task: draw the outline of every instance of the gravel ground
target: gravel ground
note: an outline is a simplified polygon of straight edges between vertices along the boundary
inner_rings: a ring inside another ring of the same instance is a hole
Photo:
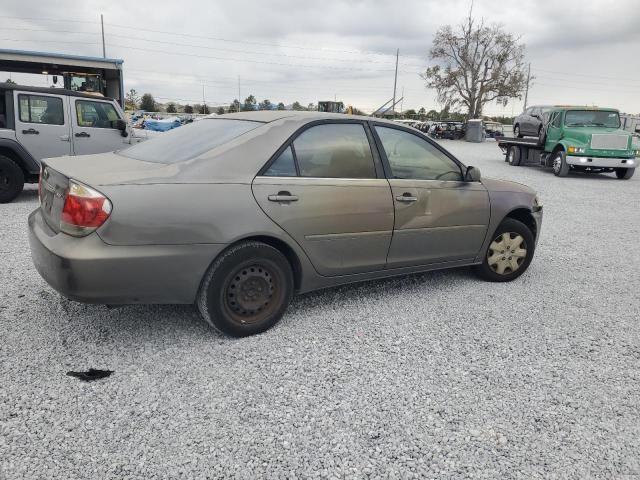
[[[640,237],[640,174],[625,182],[608,175],[576,175],[563,179],[537,167],[511,167],[503,162],[495,143],[444,142],[445,146],[488,176],[513,179],[538,189],[546,209],[539,249],[528,272],[511,284],[483,283],[465,269],[432,273],[328,290],[298,297],[280,324],[266,334],[240,340],[221,337],[207,328],[191,306],[135,306],[110,309],[62,300],[39,276],[31,264],[26,233],[26,215],[36,207],[37,191],[28,188],[15,203],[0,206],[0,478],[359,478],[635,478],[640,475],[640,302],[638,294],[640,259],[636,246]],[[91,367],[115,370],[111,377],[88,384],[65,374]]]

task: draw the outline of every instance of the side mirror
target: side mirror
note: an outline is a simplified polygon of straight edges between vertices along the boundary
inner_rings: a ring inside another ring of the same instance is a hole
[[[464,177],[464,181],[469,182],[479,182],[481,179],[481,173],[479,169],[477,167],[469,166],[466,170]]]
[[[121,131],[121,135],[124,137],[128,137],[127,126],[127,122],[121,119],[117,119],[112,121],[112,127]]]

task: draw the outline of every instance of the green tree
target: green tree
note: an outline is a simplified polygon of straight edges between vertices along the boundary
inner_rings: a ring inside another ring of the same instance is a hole
[[[156,110],[156,103],[153,96],[149,93],[145,93],[142,97],[140,104],[140,109],[141,109],[148,112],[155,112]]]
[[[224,108],[222,106],[217,109],[217,114],[220,115],[224,114],[225,112]]]
[[[252,111],[256,109],[256,103],[257,103],[256,99],[253,95],[249,95],[245,100],[244,103],[243,110],[248,111]]]
[[[277,110],[285,110],[285,107],[284,103],[280,102],[277,106]]]
[[[193,114],[193,107],[191,105],[187,104],[184,108],[184,113],[189,114]]]
[[[439,115],[437,111],[433,109],[426,113],[426,118],[431,121],[434,121],[439,119]]]
[[[422,107],[418,110],[418,114],[423,115],[427,114],[426,113],[426,111],[424,107]]]
[[[407,117],[413,118],[413,117],[417,116],[417,111],[416,113],[415,109],[409,109],[402,113]]]
[[[271,110],[272,108],[272,104],[270,100],[266,99],[259,103],[259,110]]]
[[[306,109],[297,101],[295,101],[292,106],[292,109],[295,111],[302,111]]]
[[[9,78],[4,82],[8,84],[14,84],[15,86],[16,82],[14,81],[10,78]]]
[[[311,111],[316,111],[317,109],[314,103],[309,103],[306,109],[306,110]]]
[[[127,93],[125,97],[125,108],[129,108],[130,109],[135,110],[138,108],[138,104],[140,100],[139,96],[136,91],[135,89],[130,89]]]
[[[466,22],[455,31],[450,25],[442,27],[436,32],[429,56],[434,65],[430,66],[422,76],[428,88],[435,89],[440,103],[454,107],[460,105],[466,109],[468,118],[481,118],[484,105],[494,100],[505,106],[509,98],[520,98],[527,82],[525,63],[525,46],[512,34],[507,32],[499,25],[486,26],[482,21],[477,25],[469,14]]]
[[[167,105],[166,110],[167,113],[176,113],[177,111],[175,103],[171,102],[170,101]]]
[[[238,99],[234,99],[232,103],[230,104],[229,108],[229,112],[240,112],[241,110],[241,105]]]
[[[200,106],[199,105],[198,113],[203,114],[210,114],[210,112],[209,107],[205,104]]]

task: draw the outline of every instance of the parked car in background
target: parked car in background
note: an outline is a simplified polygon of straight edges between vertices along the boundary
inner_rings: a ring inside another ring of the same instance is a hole
[[[418,130],[389,121],[315,112],[263,111],[215,116],[168,132],[154,139],[115,153],[43,160],[40,207],[29,216],[30,244],[35,267],[50,285],[67,297],[86,302],[111,304],[134,303],[196,303],[206,321],[228,335],[243,336],[265,331],[281,318],[294,294],[337,285],[423,271],[472,265],[481,277],[490,281],[510,281],[524,273],[532,259],[541,226],[542,208],[533,189],[508,181],[481,179],[479,169],[466,166]]]
[[[514,136],[520,138],[526,136],[540,136],[543,126],[548,118],[548,112],[554,107],[548,106],[532,106],[527,108],[519,115],[514,119],[513,126],[513,130]]]
[[[83,155],[118,150],[144,139],[133,135],[118,102],[112,99],[70,90],[22,86],[14,84],[0,83],[0,203],[10,202],[20,194],[25,183],[37,183],[40,169],[40,162],[43,158],[67,155]]]

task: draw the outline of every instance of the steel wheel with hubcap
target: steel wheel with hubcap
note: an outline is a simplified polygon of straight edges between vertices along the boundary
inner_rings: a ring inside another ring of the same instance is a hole
[[[504,232],[491,242],[487,254],[487,262],[491,269],[498,274],[502,275],[512,273],[519,269],[527,254],[527,245],[523,238],[520,234],[513,232]]]
[[[516,146],[511,146],[508,151],[507,158],[508,163],[512,166],[519,166],[521,162],[521,151],[520,147]]]
[[[278,322],[286,310],[293,295],[294,282],[292,269],[286,257],[277,249],[261,242],[253,241],[246,241],[233,246],[219,255],[209,268],[202,282],[197,298],[197,305],[205,321],[218,330],[229,335],[240,337],[263,332]]]
[[[510,281],[520,276],[528,267],[532,259],[535,248],[535,239],[534,235],[527,225],[513,218],[505,218],[496,230],[491,241],[488,246],[482,263],[474,268],[477,274],[485,280],[500,282]]]

